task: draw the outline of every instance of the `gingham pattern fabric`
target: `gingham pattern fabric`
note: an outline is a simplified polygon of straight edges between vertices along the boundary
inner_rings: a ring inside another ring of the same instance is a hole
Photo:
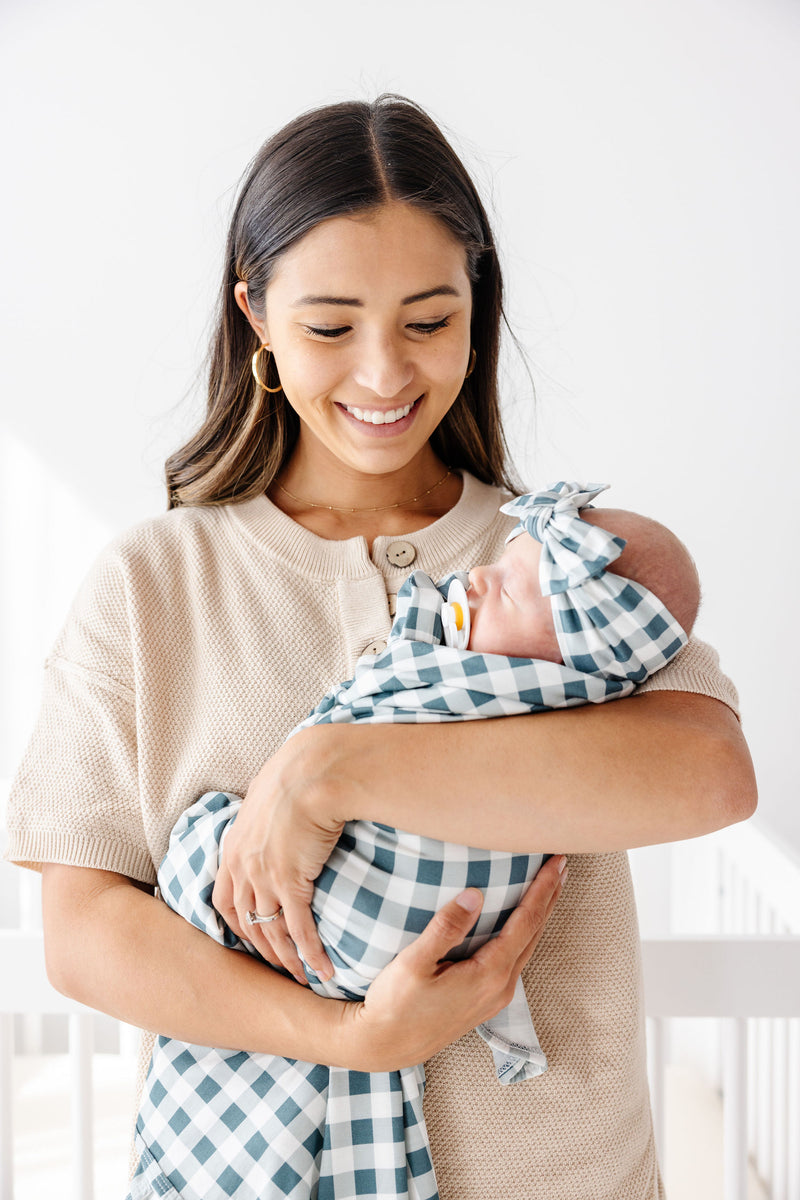
[[[580,518],[579,512],[609,485],[560,481],[550,489],[533,494],[525,494],[502,506],[502,511],[519,518],[507,541],[526,531],[542,544],[539,579],[542,593],[550,595],[557,638],[564,664],[584,673],[639,683],[669,662],[688,640],[686,633],[657,596],[641,584],[607,571],[607,567],[619,557],[627,542]]]
[[[280,1058],[197,1046],[158,1037],[137,1121],[137,1143],[141,1154],[131,1199],[161,1194],[209,1200],[292,1197],[348,1200],[352,1197],[396,1197],[431,1200],[438,1196],[422,1109],[425,1070],[421,1065],[393,1072],[367,1074]],[[506,854],[442,843],[367,822],[349,823],[318,881],[312,905],[320,935],[336,970],[333,979],[324,984],[306,967],[310,984],[320,995],[360,999],[379,970],[418,935],[438,908],[466,886],[480,887],[486,898],[480,918],[453,957],[467,955],[500,929],[544,857]],[[240,798],[219,792],[202,797],[177,823],[158,876],[162,898],[185,918],[224,945],[257,954],[250,944],[239,942],[210,904],[221,846],[241,804]],[[480,1029],[491,1046],[502,1081],[532,1077],[545,1069],[547,1063],[536,1038],[522,988],[509,1010]],[[163,1191],[134,1190],[156,1186]]]
[[[423,571],[415,571],[400,588],[396,616],[387,648],[376,656],[364,656],[358,661],[353,679],[334,687],[294,732],[314,724],[348,722],[365,719],[375,722],[421,722],[513,715],[573,706],[630,694],[635,686],[632,680],[612,678],[549,662],[462,650],[437,644],[442,635],[441,608],[452,574],[437,587]]]
[[[279,1200],[283,1197],[346,1200],[357,1197],[434,1200],[438,1195],[422,1110],[423,1066],[371,1075],[263,1055],[195,1046],[159,1037],[136,1123],[140,1160],[128,1200],[177,1195],[186,1200]],[[313,908],[322,940],[335,967],[334,979],[325,984],[306,969],[310,984],[320,995],[360,998],[377,972],[423,929],[436,910],[466,886],[478,886],[486,897],[480,919],[455,955],[469,954],[500,928],[540,866],[544,856],[507,854],[442,843],[369,822],[349,823],[315,887]],[[353,680],[333,689],[302,725],[340,721],[437,721],[540,711],[622,696],[634,688],[629,681],[605,680],[554,664],[457,650],[439,644],[442,606],[450,577],[438,588],[423,572],[414,572],[401,589],[390,643],[381,654],[360,659]],[[176,827],[158,877],[163,900],[199,928],[227,946],[255,954],[252,945],[239,942],[210,905],[221,844],[241,801],[221,792],[205,796],[188,810]],[[530,1078],[547,1068],[520,986],[510,1007],[478,1030],[491,1046],[500,1081]]]
[[[469,582],[468,573],[463,571],[453,572],[437,586],[425,573],[419,571],[412,574],[399,590],[396,611],[391,636],[422,643],[437,645],[445,642],[442,617],[442,604],[451,581],[458,579],[466,589]]]

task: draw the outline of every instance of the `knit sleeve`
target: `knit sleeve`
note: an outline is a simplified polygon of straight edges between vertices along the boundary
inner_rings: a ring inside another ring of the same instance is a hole
[[[7,812],[8,842],[5,858],[20,865],[37,868],[45,861],[110,870],[151,883],[155,874],[145,840],[138,785],[135,691],[124,570],[111,549],[100,559],[80,591],[46,664],[41,706],[37,724],[11,789]]]
[[[662,690],[681,691],[705,695],[724,702],[739,717],[739,701],[737,691],[733,683],[720,669],[718,654],[712,647],[696,638],[692,638],[671,662],[653,675],[636,689],[635,695]]]

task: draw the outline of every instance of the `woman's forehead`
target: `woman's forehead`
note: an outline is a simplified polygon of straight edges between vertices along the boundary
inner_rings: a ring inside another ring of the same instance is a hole
[[[440,220],[410,205],[396,203],[351,216],[339,216],[323,221],[292,246],[279,260],[270,286],[286,296],[294,295],[294,303],[327,300],[342,304],[346,301],[365,304],[376,291],[391,288],[398,302],[409,301],[417,295],[446,288],[460,296],[470,296],[465,250]]]

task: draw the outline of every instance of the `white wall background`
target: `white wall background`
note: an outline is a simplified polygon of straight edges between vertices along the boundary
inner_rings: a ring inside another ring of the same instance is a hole
[[[2,157],[2,387],[0,644],[4,652],[0,775],[10,774],[35,716],[41,658],[92,555],[114,531],[164,508],[160,464],[192,426],[201,407],[197,384],[234,185],[262,139],[300,110],[321,103],[395,89],[420,101],[452,132],[488,198],[505,258],[512,323],[529,352],[538,394],[535,428],[520,363],[509,359],[508,400],[519,467],[531,484],[561,477],[606,478],[614,484],[609,502],[641,509],[669,523],[690,545],[705,581],[705,603],[698,631],[714,643],[738,686],[763,795],[758,820],[800,849],[796,615],[800,232],[800,7],[791,0],[672,0],[668,5],[629,0],[428,0],[273,3],[268,0],[144,0],[125,6],[86,0],[6,0],[0,11],[0,87],[6,116]]]

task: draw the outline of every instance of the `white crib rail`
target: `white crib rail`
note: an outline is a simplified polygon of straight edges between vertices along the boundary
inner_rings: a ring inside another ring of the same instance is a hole
[[[71,1107],[73,1154],[73,1194],[77,1200],[94,1200],[93,1150],[94,1146],[92,1068],[94,1014],[83,1006],[61,995],[49,984],[45,969],[42,933],[0,929],[0,961],[5,969],[0,994],[0,1164],[0,1200],[13,1200],[14,1192],[13,1086],[14,1014],[67,1014],[69,1019],[69,1054],[71,1062]]]
[[[748,1145],[760,1177],[768,1182],[772,1200],[800,1200],[800,1021],[790,1018],[800,1015],[800,989],[796,988],[794,1012],[785,1019],[768,1021],[756,1015],[748,1021],[747,1131]],[[719,840],[713,872],[717,881],[716,932],[730,936],[774,937],[789,934],[800,935],[800,862],[789,850],[780,850],[772,840],[747,827],[733,827]]]
[[[659,1144],[663,1152],[664,1025],[670,1018],[688,1016],[721,1018],[724,1024],[723,1067],[724,1115],[724,1200],[746,1200],[747,1125],[748,1020],[765,1018],[790,1020],[793,1027],[800,1023],[800,937],[766,937],[754,936],[737,938],[701,937],[647,940],[642,944],[647,1018],[652,1022],[654,1060],[652,1069],[653,1099]],[[13,1021],[15,1013],[68,1013],[70,1022],[70,1054],[72,1058],[73,1194],[76,1200],[94,1200],[91,1067],[92,1051],[92,1013],[54,991],[45,974],[41,933],[0,932],[0,959],[5,967],[0,1000],[0,1200],[13,1200],[13,1115],[11,1111],[11,1058],[13,1051]],[[787,1109],[784,1118],[790,1128],[800,1129],[800,1114],[796,1107]],[[800,1193],[789,1180],[786,1195],[794,1200]]]
[[[664,1021],[677,1017],[719,1018],[722,1022],[722,1086],[724,1110],[723,1148],[723,1193],[725,1200],[746,1200],[748,1132],[748,1092],[749,1023],[755,1018],[777,1019],[776,1026],[797,1025],[800,1014],[800,936],[699,937],[650,940],[643,942],[643,965],[647,1016],[651,1019],[651,1074],[656,1135],[663,1162],[664,1138],[663,1098],[665,1055]],[[787,1161],[790,1144],[789,1129],[800,1130],[800,1111],[786,1089],[782,1109],[784,1174],[773,1181],[773,1197],[800,1198],[800,1182],[796,1177],[796,1167]],[[784,1077],[788,1079],[787,1060],[783,1058]]]

